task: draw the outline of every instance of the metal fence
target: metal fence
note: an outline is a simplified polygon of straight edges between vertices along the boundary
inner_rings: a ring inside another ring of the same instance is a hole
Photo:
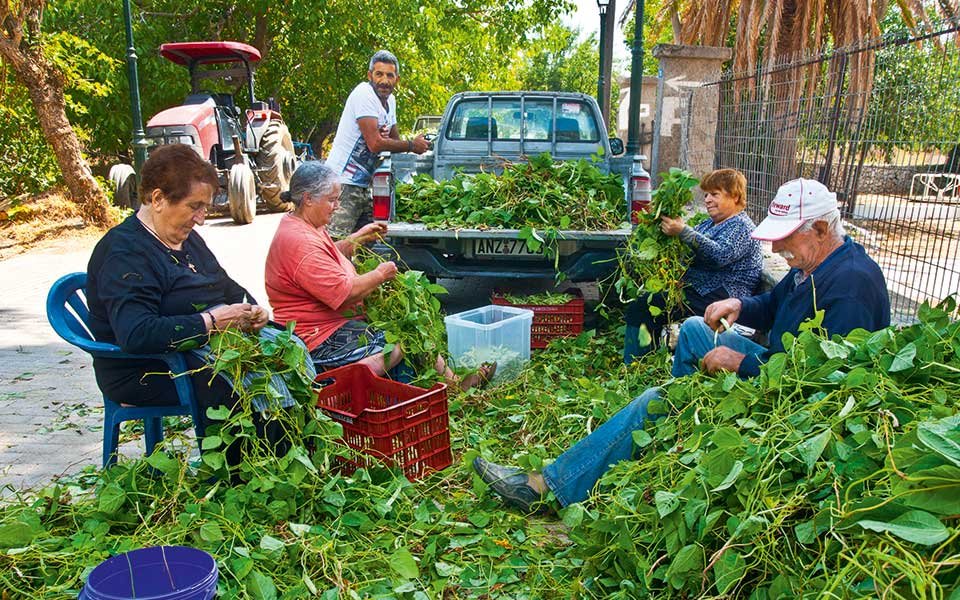
[[[749,209],[755,220],[762,217],[779,184],[799,176],[818,179],[838,194],[849,230],[883,268],[889,286],[894,322],[910,322],[923,300],[939,301],[960,290],[960,81],[960,54],[957,34],[960,25],[957,21],[941,23],[924,33],[907,32],[810,57],[770,66],[753,73],[728,73],[708,86],[719,87],[714,166],[738,168],[748,177]]]

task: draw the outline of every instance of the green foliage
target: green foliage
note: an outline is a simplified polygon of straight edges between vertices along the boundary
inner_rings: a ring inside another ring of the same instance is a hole
[[[602,423],[646,387],[669,379],[669,360],[660,352],[624,368],[620,354],[623,339],[615,331],[557,340],[536,355],[518,377],[485,392],[451,393],[450,432],[457,464],[414,484],[397,472],[374,468],[346,477],[326,468],[339,448],[327,442],[335,427],[304,405],[303,412],[319,428],[302,451],[250,463],[240,481],[230,486],[189,469],[176,439],[146,460],[129,461],[71,483],[63,480],[33,498],[15,497],[0,508],[0,583],[13,597],[60,598],[76,595],[87,572],[109,555],[152,544],[187,544],[211,552],[218,562],[220,597],[333,598],[523,598],[838,597],[943,598],[957,588],[960,562],[956,501],[960,483],[960,410],[960,325],[941,310],[924,308],[917,326],[825,340],[808,331],[795,338],[750,382],[731,375],[693,376],[670,383],[660,409],[670,415],[634,435],[641,459],[613,467],[587,502],[567,507],[556,517],[526,517],[504,509],[468,467],[476,454],[537,469]],[[910,367],[889,372],[906,347],[916,350]],[[223,445],[213,431],[204,442],[204,457]]]
[[[630,302],[644,294],[650,295],[658,293],[664,295],[665,309],[668,313],[683,305],[684,299],[682,278],[691,262],[693,255],[688,245],[677,237],[668,236],[660,230],[661,216],[678,217],[692,200],[692,190],[699,182],[690,172],[672,167],[668,173],[661,173],[659,187],[653,192],[649,211],[638,214],[639,222],[624,247],[618,250],[619,269],[612,275],[616,278],[613,287],[622,302]],[[649,308],[654,317],[660,313],[660,309],[650,303]]]
[[[669,386],[661,404],[670,416],[647,428],[642,458],[618,465],[605,475],[594,498],[585,508],[582,526],[574,531],[575,555],[584,562],[584,584],[596,596],[670,597],[728,594],[753,598],[796,597],[938,597],[960,584],[960,537],[956,497],[960,490],[960,405],[960,323],[949,320],[954,304],[938,309],[923,307],[918,324],[903,330],[855,331],[845,339],[824,340],[809,330],[787,340],[786,353],[773,357],[756,379],[744,381],[731,374],[685,377]]]
[[[71,483],[63,481],[31,498],[14,498],[0,509],[0,584],[12,597],[51,598],[75,597],[90,569],[112,554],[156,544],[187,544],[214,554],[220,572],[219,597],[338,598],[530,597],[543,598],[569,597],[578,590],[576,562],[562,556],[570,545],[552,520],[528,519],[500,507],[471,475],[469,462],[476,448],[511,453],[535,440],[523,462],[538,465],[609,416],[655,377],[666,376],[665,364],[657,354],[658,366],[623,368],[619,354],[620,341],[615,334],[557,340],[552,348],[537,354],[518,378],[489,391],[451,396],[450,427],[457,464],[418,483],[409,483],[400,472],[374,468],[346,477],[327,468],[342,447],[328,443],[335,426],[304,404],[303,450],[297,442],[284,457],[273,457],[267,447],[246,458],[234,485],[207,477],[211,470],[207,457],[196,472],[188,466],[182,441],[168,436],[164,449],[145,460],[124,461],[109,470]],[[251,414],[212,410],[211,417],[226,420],[219,432],[213,428],[203,442],[204,457],[215,456],[225,445],[222,431],[233,428],[252,442]],[[249,358],[224,354],[231,349],[249,353],[247,342],[227,336],[220,355],[223,367]],[[286,354],[264,348],[253,353]]]
[[[421,222],[434,229],[479,228],[511,228],[520,230],[520,237],[532,252],[542,251],[555,254],[555,243],[562,230],[606,230],[618,228],[623,220],[623,184],[619,175],[602,173],[598,168],[586,160],[555,162],[548,153],[543,153],[524,163],[506,163],[501,175],[490,173],[467,174],[459,173],[451,179],[438,182],[423,173],[414,177],[414,183],[397,185],[397,218],[402,221]]]
[[[552,24],[544,29],[527,54],[527,58],[519,74],[521,89],[534,90],[580,92],[591,96],[596,94],[599,54],[596,36],[592,35],[578,42],[578,33],[558,24]]]
[[[506,293],[499,296],[511,304],[520,305],[547,306],[563,305],[574,299],[573,294],[550,292],[543,292],[534,294],[520,295]]]
[[[446,331],[438,295],[447,293],[444,287],[430,282],[421,271],[406,270],[398,273],[395,278],[382,284],[364,299],[363,310],[366,322],[384,332],[388,344],[383,351],[387,356],[398,343],[403,350],[406,362],[415,370],[418,383],[426,384],[436,380],[443,375],[435,370],[437,356],[446,355]],[[384,259],[379,255],[359,245],[355,250],[355,259],[358,273],[363,274],[374,270]]]
[[[892,44],[877,51],[874,86],[871,94],[869,110],[876,130],[873,147],[882,152],[885,160],[892,161],[896,147],[922,152],[936,147],[946,153],[960,142],[960,122],[952,117],[960,104],[960,88],[957,75],[960,70],[960,51],[954,43],[944,38],[939,48],[931,38],[912,44]],[[906,38],[911,36],[901,16],[899,7],[894,3],[880,26],[885,36]],[[848,137],[855,137],[860,133],[850,133]]]
[[[8,74],[3,101],[0,105],[0,197],[37,193],[53,185],[59,179],[59,169],[52,152],[41,132],[36,117],[25,90],[10,81]]]

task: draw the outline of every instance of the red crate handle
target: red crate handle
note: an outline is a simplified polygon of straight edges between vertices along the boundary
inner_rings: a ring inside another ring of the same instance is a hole
[[[409,421],[428,413],[430,406],[430,400],[424,400],[416,403],[415,405],[405,408],[404,413],[404,420]]]

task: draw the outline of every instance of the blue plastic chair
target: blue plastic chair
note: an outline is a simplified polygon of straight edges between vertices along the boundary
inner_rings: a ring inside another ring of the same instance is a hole
[[[161,354],[130,354],[122,352],[117,345],[95,341],[87,325],[89,314],[85,299],[86,273],[73,273],[60,278],[54,283],[48,294],[46,306],[47,317],[52,327],[61,338],[95,357],[127,359],[157,359],[165,362],[173,374],[185,373],[188,369],[183,354],[176,352]],[[166,416],[192,416],[198,441],[203,435],[203,423],[198,405],[189,376],[184,375],[173,379],[180,404],[154,407],[137,407],[121,405],[104,396],[103,468],[115,464],[121,422],[141,419],[144,423],[146,452],[148,456],[164,436],[162,419]]]

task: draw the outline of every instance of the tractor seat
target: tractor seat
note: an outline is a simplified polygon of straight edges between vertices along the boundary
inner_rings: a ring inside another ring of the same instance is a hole
[[[236,113],[236,107],[233,96],[231,94],[223,93],[216,93],[212,95],[217,105],[223,107],[228,108],[231,112]]]
[[[215,104],[214,98],[208,93],[197,93],[188,95],[184,100],[183,105],[200,105],[209,103],[211,104]]]

